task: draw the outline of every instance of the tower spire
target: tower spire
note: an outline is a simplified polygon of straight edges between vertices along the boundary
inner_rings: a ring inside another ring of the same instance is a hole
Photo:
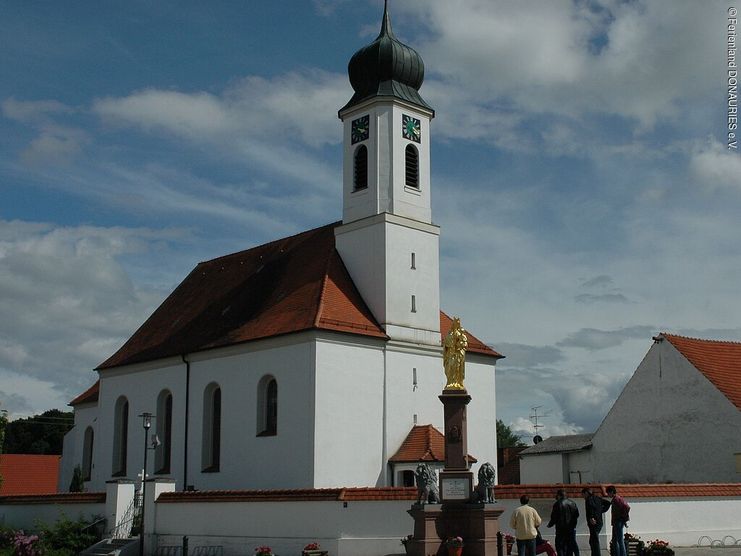
[[[378,38],[386,36],[392,39],[395,39],[392,29],[390,17],[388,10],[388,0],[384,0],[384,9],[381,26],[381,30],[379,34]]]

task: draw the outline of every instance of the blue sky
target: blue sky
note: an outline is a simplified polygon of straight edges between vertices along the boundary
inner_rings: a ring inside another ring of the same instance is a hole
[[[390,0],[396,36],[419,51],[427,65],[422,95],[437,111],[432,130],[433,218],[442,227],[442,308],[463,318],[464,325],[508,357],[497,366],[498,416],[528,436],[530,407],[542,406],[544,435],[593,431],[649,347],[653,334],[663,331],[706,338],[741,340],[740,257],[741,157],[726,148],[726,34],[728,1],[598,1]],[[118,348],[197,262],[340,219],[341,128],[336,111],[352,96],[345,69],[350,56],[377,35],[382,8],[381,0],[288,0],[272,2],[1,2],[0,9],[0,405],[16,417],[62,406],[96,379],[91,369]]]

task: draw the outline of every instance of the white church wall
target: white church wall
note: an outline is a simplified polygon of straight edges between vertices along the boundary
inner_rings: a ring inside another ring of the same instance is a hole
[[[741,452],[741,412],[676,350],[667,340],[652,346],[593,437],[594,480],[605,482],[648,483],[657,482],[740,482],[741,476],[735,470],[733,453]]]
[[[339,335],[326,334],[316,343],[316,383],[300,392],[306,399],[316,396],[316,412],[313,435],[306,435],[309,446],[306,453],[313,454],[314,487],[319,488],[338,486],[373,486],[377,484],[385,467],[383,448],[383,340],[377,340]]]
[[[390,345],[387,350],[388,415],[387,430],[388,445],[387,450],[389,458],[395,453],[410,431],[416,416],[418,425],[430,424],[444,433],[444,410],[439,398],[446,384],[441,349],[406,348],[399,345]],[[496,412],[494,359],[470,353],[467,356],[465,385],[472,399],[467,408],[468,436],[468,451],[479,461],[472,468],[475,473],[479,465],[487,461],[496,467]],[[413,380],[415,367],[417,379],[416,389]]]
[[[62,518],[73,519],[83,518],[89,520],[95,517],[105,516],[105,503],[104,499],[100,501],[73,503],[63,503],[58,500],[48,501],[44,503],[31,502],[27,503],[7,502],[0,497],[0,526],[17,530],[21,529],[28,533],[37,532],[41,524],[52,525]]]
[[[114,431],[114,409],[119,396],[125,396],[129,402],[126,476],[121,478],[136,479],[143,467],[144,431],[140,415],[145,412],[156,414],[157,398],[162,390],[168,389],[173,397],[172,472],[182,482],[182,471],[178,462],[182,462],[183,444],[183,421],[182,417],[185,413],[185,364],[174,358],[151,363],[104,371],[100,372],[99,412],[93,454],[95,468],[92,481],[87,486],[89,490],[103,491],[105,487],[105,482],[112,478]],[[148,472],[151,476],[154,469],[154,457],[151,449],[148,455]],[[155,429],[153,421],[150,437]]]
[[[78,404],[74,409],[74,427],[65,434],[63,444],[63,456],[60,463],[60,469],[58,481],[58,492],[68,491],[73,476],[74,468],[78,465],[82,468],[83,463],[84,443],[85,432],[88,427],[92,427],[94,433],[93,452],[95,452],[99,438],[97,422],[98,412],[98,403]],[[91,471],[91,481],[86,482],[86,490],[96,490],[88,486],[100,484],[96,481],[98,470],[94,456]]]
[[[297,488],[311,486],[312,464],[312,438],[313,406],[312,401],[314,353],[309,335],[293,336],[291,344],[287,338],[253,343],[244,346],[241,353],[219,357],[206,353],[194,359],[191,365],[191,417],[189,433],[189,483],[200,489]],[[221,444],[220,467],[218,472],[202,472],[203,404],[205,388],[214,381],[221,387]],[[265,375],[274,376],[278,387],[278,407],[277,434],[273,436],[257,436],[258,384]]]

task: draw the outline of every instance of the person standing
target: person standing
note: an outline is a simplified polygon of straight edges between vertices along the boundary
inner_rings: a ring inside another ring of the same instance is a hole
[[[613,556],[627,556],[624,538],[624,530],[629,519],[629,514],[630,506],[623,498],[618,495],[615,486],[607,486],[606,492],[611,499],[611,514],[612,534]]]
[[[510,519],[510,526],[515,532],[516,543],[517,543],[518,556],[535,556],[536,552],[536,538],[538,535],[538,528],[542,522],[541,518],[535,509],[529,506],[529,497],[523,494],[520,498],[521,506],[514,510]]]
[[[568,498],[564,489],[558,489],[556,496],[556,500],[553,505],[550,520],[546,527],[551,527],[555,525],[556,533],[555,543],[558,556],[579,556],[579,549],[576,540],[576,527],[579,515],[578,507],[575,502]]]
[[[591,551],[591,556],[600,556],[601,550],[599,538],[599,534],[603,526],[603,513],[607,511],[610,507],[610,502],[594,494],[589,487],[584,487],[581,492],[584,499],[586,514],[586,518],[589,531],[589,543]]]

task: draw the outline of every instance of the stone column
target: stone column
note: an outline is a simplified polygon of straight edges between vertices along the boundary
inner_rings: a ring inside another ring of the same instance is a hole
[[[145,533],[145,554],[154,554],[154,540],[157,534],[156,527],[156,501],[160,494],[164,492],[175,492],[176,483],[174,479],[164,478],[147,479],[146,499],[144,501],[145,506],[146,504],[144,529]]]

